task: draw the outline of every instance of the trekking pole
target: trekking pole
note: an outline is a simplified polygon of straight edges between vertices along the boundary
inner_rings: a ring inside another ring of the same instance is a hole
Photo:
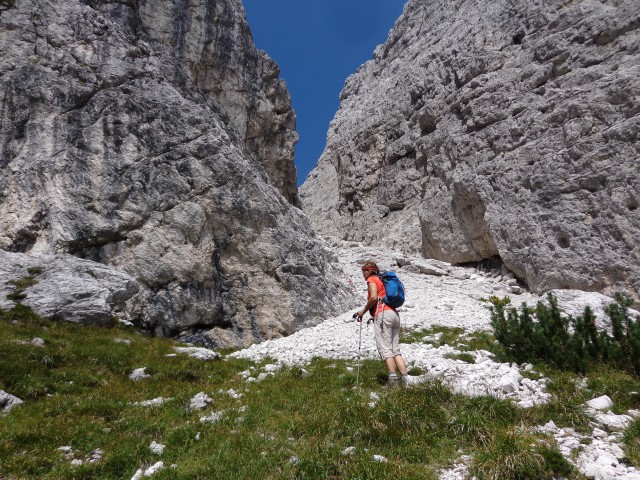
[[[357,386],[359,389],[360,362],[361,358],[361,352],[362,330],[362,319],[358,319],[359,323],[359,343],[358,352],[357,373]],[[356,312],[353,316],[354,320],[357,316]]]

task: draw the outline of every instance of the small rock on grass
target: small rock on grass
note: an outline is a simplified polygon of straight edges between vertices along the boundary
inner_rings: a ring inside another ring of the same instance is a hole
[[[381,463],[388,463],[388,459],[385,457],[381,455],[373,455],[374,462],[375,461]]]
[[[202,410],[206,408],[208,404],[214,401],[204,392],[200,392],[194,396],[190,401],[190,410]]]
[[[95,463],[99,462],[102,458],[104,454],[104,452],[102,449],[98,448],[91,452],[90,457],[86,460],[90,463]]]
[[[607,395],[603,395],[603,396],[595,398],[586,402],[588,406],[596,410],[605,410],[611,408],[613,404],[612,400]]]
[[[134,381],[138,381],[149,377],[151,376],[145,373],[146,367],[141,367],[143,368],[138,368],[133,370],[129,376],[130,379]]]
[[[200,347],[174,347],[174,350],[178,353],[183,353],[188,354],[189,357],[197,359],[206,361],[218,359],[220,358],[220,354],[209,349]]]
[[[24,401],[0,389],[0,410],[2,414],[8,414],[10,410],[20,404],[24,403]]]
[[[164,452],[165,446],[165,445],[157,443],[156,441],[153,441],[149,447],[152,452],[156,454],[160,455]]]
[[[216,422],[218,421],[223,417],[224,413],[223,411],[218,411],[220,412],[215,412],[208,416],[204,416],[200,418],[200,422],[202,423],[207,422]]]
[[[139,480],[144,477],[149,477],[156,473],[164,468],[164,464],[161,460],[145,470],[139,468],[131,479],[132,480]]]
[[[172,400],[172,398],[168,398],[158,397],[151,400],[149,400],[138,402],[134,402],[130,405],[137,406],[144,406],[142,407],[156,406],[160,405],[168,401]]]

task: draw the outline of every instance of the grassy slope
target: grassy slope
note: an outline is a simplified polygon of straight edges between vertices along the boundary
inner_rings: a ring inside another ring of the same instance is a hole
[[[550,478],[554,472],[572,478],[579,478],[558,455],[551,440],[525,433],[523,429],[553,419],[558,425],[585,428],[588,421],[577,406],[586,398],[607,392],[624,409],[632,401],[631,388],[640,389],[637,379],[595,375],[587,392],[574,387],[578,378],[559,376],[549,387],[560,397],[549,405],[523,411],[506,401],[487,397],[469,398],[454,394],[438,382],[405,390],[385,391],[377,380],[383,369],[381,362],[365,361],[361,373],[361,389],[354,388],[355,374],[347,370],[348,362],[317,359],[305,368],[312,374],[303,378],[297,368],[287,368],[259,383],[247,384],[237,373],[257,365],[241,360],[203,362],[183,356],[169,357],[174,344],[170,340],[146,338],[130,328],[103,329],[50,322],[37,318],[26,309],[3,312],[0,321],[0,388],[26,401],[0,420],[0,475],[6,478],[81,479],[131,478],[137,468],[160,460],[178,467],[161,471],[153,478],[300,479],[350,478],[367,479],[437,479],[437,471],[464,453],[475,455],[473,470],[482,478],[519,478],[524,468],[529,478]],[[76,459],[85,459],[97,447],[105,451],[101,462],[74,467],[56,448],[71,445]],[[188,411],[189,399],[202,390],[215,400],[204,412]],[[136,407],[131,403],[161,396],[172,400],[158,407]],[[138,367],[147,367],[148,379],[133,383],[126,375]],[[200,416],[223,410],[226,415],[217,423],[200,423]],[[160,457],[148,450],[152,440],[167,445]],[[36,336],[45,339],[45,348],[23,343]],[[239,400],[219,391],[232,388],[244,395]],[[381,396],[375,408],[368,406],[372,390]],[[349,445],[357,448],[353,457],[340,454]],[[389,459],[388,464],[371,461],[375,453]],[[131,339],[131,345],[114,342],[114,338]],[[637,446],[629,452],[638,461]]]

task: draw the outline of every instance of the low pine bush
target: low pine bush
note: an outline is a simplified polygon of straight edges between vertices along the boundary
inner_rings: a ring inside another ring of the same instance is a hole
[[[582,315],[575,318],[563,315],[555,296],[548,294],[547,299],[548,305],[540,301],[534,309],[523,303],[520,310],[510,306],[510,298],[490,297],[491,323],[497,340],[505,349],[508,355],[519,363],[540,360],[550,363],[561,369],[583,373],[587,371],[590,362],[602,362],[638,375],[640,371],[640,317],[631,318],[628,309],[632,303],[631,299],[617,292],[615,302],[608,306],[605,311],[611,323],[611,334],[597,330],[593,311],[587,305]]]

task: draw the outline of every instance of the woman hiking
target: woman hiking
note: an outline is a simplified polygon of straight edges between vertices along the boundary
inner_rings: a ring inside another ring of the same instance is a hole
[[[408,381],[407,366],[399,350],[400,319],[396,310],[380,300],[386,296],[385,286],[379,276],[379,268],[373,261],[366,261],[362,267],[362,272],[368,287],[368,299],[363,309],[357,312],[358,320],[362,323],[362,318],[368,310],[374,320],[374,328],[376,345],[381,359],[385,362],[388,372],[388,387],[397,387],[399,382],[396,370],[400,372],[403,383],[406,387]]]

